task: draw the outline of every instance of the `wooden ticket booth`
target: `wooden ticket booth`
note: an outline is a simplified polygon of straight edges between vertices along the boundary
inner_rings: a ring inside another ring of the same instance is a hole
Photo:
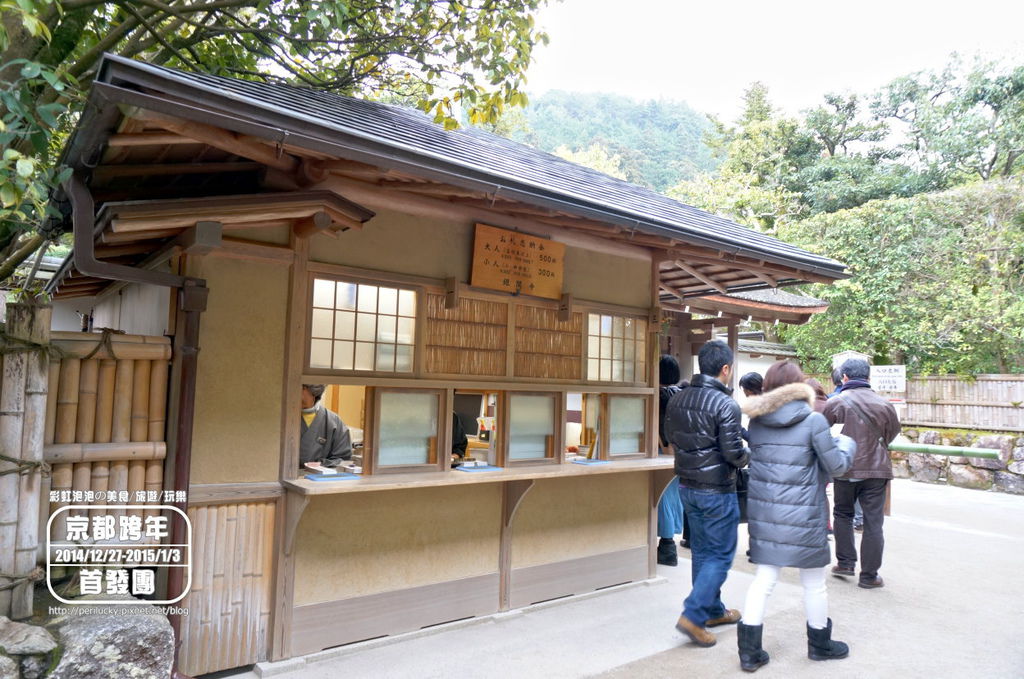
[[[193,395],[187,379],[172,371],[168,463],[186,471],[195,543],[194,577],[181,626],[181,670],[197,674],[292,656],[653,577],[655,509],[672,472],[672,460],[656,456],[657,366],[665,289],[681,302],[701,295],[844,277],[843,266],[651,192],[479,130],[445,131],[418,112],[307,90],[186,73],[107,56],[93,87],[93,103],[64,155],[97,207],[77,213],[74,230],[89,233],[98,265],[80,272],[73,255],[51,285],[57,297],[95,297],[94,315],[112,327],[143,335],[162,325],[177,347],[184,334],[181,294],[165,281],[154,284],[103,276],[107,264],[175,276],[209,291],[200,322]],[[312,479],[298,463],[301,385],[325,384],[323,402],[350,427],[357,475],[337,480]],[[490,466],[452,468],[454,413],[459,413],[468,437],[467,454]],[[185,418],[192,418],[188,446],[173,435]]]

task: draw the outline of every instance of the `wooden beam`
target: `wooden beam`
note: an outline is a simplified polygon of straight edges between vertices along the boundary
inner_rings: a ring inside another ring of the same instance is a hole
[[[268,144],[256,142],[250,138],[243,139],[234,132],[194,121],[189,121],[136,108],[131,111],[131,118],[144,120],[159,126],[166,130],[253,161],[288,172],[294,172],[299,169],[300,161],[289,154],[282,153]]]
[[[446,309],[456,309],[459,305],[459,300],[460,284],[457,278],[450,277],[445,279],[445,301],[444,305]]]
[[[193,144],[200,143],[195,140],[177,134],[164,132],[141,132],[137,133],[118,133],[110,135],[107,142],[109,147],[126,147],[158,145]]]
[[[378,183],[384,190],[399,190],[424,195],[451,197],[479,198],[486,195],[482,192],[469,190],[432,182],[409,182],[386,179],[382,179]]]
[[[99,180],[103,180],[120,177],[147,176],[161,176],[185,174],[194,174],[257,171],[265,166],[257,162],[244,161],[240,162],[183,163],[149,164],[100,165],[93,170],[93,177]]]
[[[659,289],[675,297],[680,300],[685,302],[684,296],[676,290],[664,284],[659,284]]]
[[[297,238],[307,238],[317,233],[327,230],[332,225],[332,217],[325,211],[321,210],[307,217],[297,220],[292,227]]]
[[[295,255],[293,250],[286,246],[276,245],[235,238],[225,237],[222,241],[222,247],[212,252],[211,255],[235,259],[262,261],[267,261],[284,264],[290,264],[294,261]]]
[[[774,288],[778,288],[778,281],[771,276],[765,273],[758,271],[754,270],[750,270],[749,273],[763,282]]]
[[[676,266],[696,279],[701,281],[710,287],[724,294],[728,291],[725,286],[706,276],[694,268],[677,259],[674,262]]]

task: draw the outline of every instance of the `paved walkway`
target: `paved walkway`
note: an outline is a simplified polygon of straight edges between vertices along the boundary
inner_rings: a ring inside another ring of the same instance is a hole
[[[885,589],[859,590],[854,581],[829,578],[830,607],[837,638],[851,644],[850,658],[822,663],[807,660],[801,587],[795,570],[785,570],[770,602],[765,624],[765,647],[773,658],[757,675],[764,678],[976,677],[1018,679],[1024,677],[1024,645],[1020,638],[1024,616],[1024,497],[897,480],[893,490],[893,516],[886,520]],[[687,676],[705,678],[746,676],[738,668],[735,628],[718,628],[719,643],[710,650],[694,646],[672,629],[683,598],[689,589],[689,561],[681,558],[679,568],[659,567],[659,580],[606,590],[582,598],[550,602],[514,613],[431,628],[410,635],[367,642],[280,663],[265,663],[235,678],[326,679],[335,677],[384,679],[577,677],[644,678]],[[740,550],[722,596],[728,605],[740,608],[755,567],[743,555],[747,545],[745,526],[741,528]]]

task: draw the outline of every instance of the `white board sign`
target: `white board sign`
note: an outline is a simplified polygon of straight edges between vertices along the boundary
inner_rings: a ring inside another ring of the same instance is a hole
[[[879,392],[895,392],[902,393],[906,391],[906,365],[872,365],[870,371],[870,382],[873,389]]]

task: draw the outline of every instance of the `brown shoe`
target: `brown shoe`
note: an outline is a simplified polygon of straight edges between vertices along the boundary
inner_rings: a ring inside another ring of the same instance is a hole
[[[864,578],[862,575],[857,585],[862,588],[880,588],[884,586],[884,582],[882,578],[876,575],[877,576]]]
[[[687,636],[693,642],[697,645],[703,647],[710,647],[716,644],[716,637],[704,628],[696,625],[684,616],[680,616],[676,625],[676,629]]]
[[[844,567],[840,565],[836,565],[831,569],[831,573],[835,576],[840,577],[854,576],[855,572],[853,568]]]
[[[722,625],[735,624],[741,620],[741,612],[735,609],[727,609],[721,617],[710,619],[705,623],[705,627],[713,627]]]

